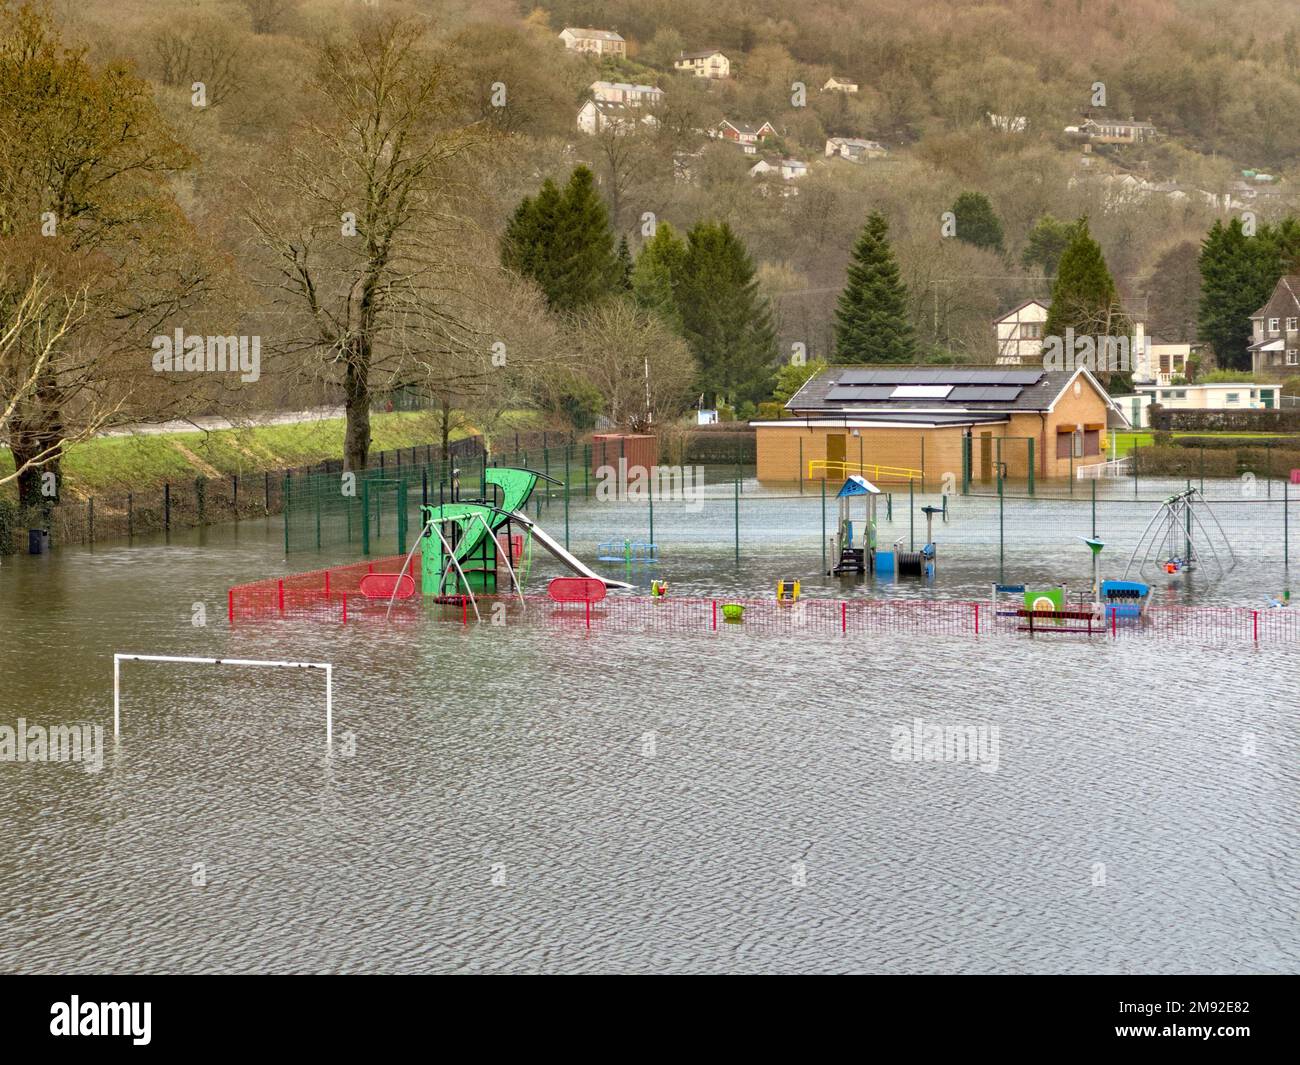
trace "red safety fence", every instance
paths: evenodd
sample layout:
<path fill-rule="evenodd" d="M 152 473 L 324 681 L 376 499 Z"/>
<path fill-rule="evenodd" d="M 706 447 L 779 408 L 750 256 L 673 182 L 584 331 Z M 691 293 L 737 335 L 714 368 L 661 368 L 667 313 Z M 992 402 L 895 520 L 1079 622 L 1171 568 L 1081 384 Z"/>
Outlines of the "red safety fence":
<path fill-rule="evenodd" d="M 805 598 L 791 604 L 763 599 L 645 597 L 616 593 L 598 602 L 558 603 L 543 595 L 510 595 L 446 596 L 431 604 L 417 596 L 395 602 L 390 613 L 388 599 L 368 599 L 359 590 L 360 581 L 370 573 L 397 574 L 406 559 L 395 556 L 237 586 L 229 589 L 228 614 L 232 622 L 296 617 L 338 622 L 388 619 L 408 622 L 422 618 L 468 625 L 475 620 L 557 624 L 566 627 L 614 631 L 698 633 L 735 631 L 837 635 L 888 633 L 977 636 L 1028 633 L 1027 618 L 1006 610 L 993 616 L 988 602 L 953 600 L 849 600 Z M 1033 636 L 1050 640 L 1160 637 L 1198 643 L 1300 643 L 1300 608 L 1256 609 L 1241 607 L 1150 606 L 1140 620 L 1034 617 Z M 408 570 L 419 586 L 419 555 Z"/>

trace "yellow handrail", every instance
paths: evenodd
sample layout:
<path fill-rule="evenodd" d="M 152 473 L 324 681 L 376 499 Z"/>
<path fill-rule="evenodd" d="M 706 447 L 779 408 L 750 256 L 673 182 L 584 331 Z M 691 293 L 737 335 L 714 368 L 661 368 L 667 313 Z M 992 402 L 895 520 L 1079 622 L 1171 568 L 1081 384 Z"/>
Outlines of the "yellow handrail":
<path fill-rule="evenodd" d="M 922 479 L 922 471 L 915 469 L 854 462 L 830 460 L 810 460 L 808 468 L 808 475 L 810 479 L 816 476 L 846 478 L 852 474 L 857 474 L 876 482 L 882 483 L 888 480 L 898 480 L 909 481 Z"/>

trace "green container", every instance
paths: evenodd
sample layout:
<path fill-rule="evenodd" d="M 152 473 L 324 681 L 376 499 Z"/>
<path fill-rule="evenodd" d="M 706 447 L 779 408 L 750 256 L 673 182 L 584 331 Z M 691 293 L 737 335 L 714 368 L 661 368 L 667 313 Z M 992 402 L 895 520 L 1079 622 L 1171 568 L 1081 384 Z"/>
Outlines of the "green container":
<path fill-rule="evenodd" d="M 723 604 L 722 609 L 724 620 L 730 622 L 739 622 L 743 620 L 744 606 L 740 604 Z"/>

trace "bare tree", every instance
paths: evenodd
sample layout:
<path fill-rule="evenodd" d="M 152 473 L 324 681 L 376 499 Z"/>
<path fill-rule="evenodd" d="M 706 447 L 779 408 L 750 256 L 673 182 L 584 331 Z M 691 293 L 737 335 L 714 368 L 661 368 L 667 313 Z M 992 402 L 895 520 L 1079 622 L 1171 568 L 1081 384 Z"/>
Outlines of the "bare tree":
<path fill-rule="evenodd" d="M 346 37 L 319 44 L 314 82 L 320 118 L 304 126 L 268 179 L 280 197 L 275 203 L 249 189 L 251 222 L 272 269 L 263 280 L 287 315 L 284 351 L 305 355 L 342 387 L 346 416 L 344 459 L 347 469 L 364 469 L 370 446 L 370 408 L 374 392 L 403 381 L 420 364 L 466 344 L 474 329 L 458 313 L 465 282 L 454 249 L 464 243 L 466 183 L 456 169 L 488 135 L 484 128 L 460 126 L 455 118 L 463 110 L 451 92 L 452 78 L 425 45 L 423 25 L 412 20 L 362 14 Z"/>

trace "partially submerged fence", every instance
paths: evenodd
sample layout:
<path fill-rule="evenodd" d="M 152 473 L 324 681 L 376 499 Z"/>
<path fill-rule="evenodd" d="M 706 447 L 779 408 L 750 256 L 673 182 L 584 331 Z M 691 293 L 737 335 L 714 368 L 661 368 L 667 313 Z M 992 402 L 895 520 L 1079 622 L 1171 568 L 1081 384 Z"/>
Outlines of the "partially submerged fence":
<path fill-rule="evenodd" d="M 1089 639 L 1168 638 L 1203 644 L 1252 643 L 1300 643 L 1300 608 L 1258 609 L 1239 607 L 1149 606 L 1139 620 L 1100 616 L 1085 625 L 1081 619 L 1035 615 L 1032 622 L 1013 608 L 995 611 L 990 602 L 935 599 L 802 599 L 793 603 L 751 599 L 657 598 L 614 593 L 598 603 L 557 603 L 542 595 L 446 596 L 432 603 L 417 597 L 389 604 L 388 598 L 370 599 L 360 593 L 360 582 L 369 573 L 399 573 L 406 558 L 396 556 L 234 586 L 228 592 L 228 619 L 234 624 L 273 619 L 300 619 L 325 624 L 394 620 L 406 623 L 420 619 L 466 625 L 477 622 L 516 625 L 552 625 L 596 631 L 704 634 L 735 630 L 769 634 L 818 634 L 824 636 L 896 633 L 935 636 L 979 637 L 1023 633 L 1054 640 Z M 407 569 L 419 583 L 418 552 Z"/>

